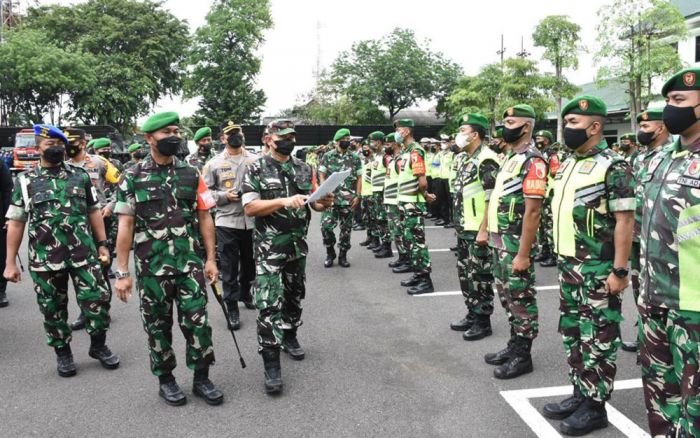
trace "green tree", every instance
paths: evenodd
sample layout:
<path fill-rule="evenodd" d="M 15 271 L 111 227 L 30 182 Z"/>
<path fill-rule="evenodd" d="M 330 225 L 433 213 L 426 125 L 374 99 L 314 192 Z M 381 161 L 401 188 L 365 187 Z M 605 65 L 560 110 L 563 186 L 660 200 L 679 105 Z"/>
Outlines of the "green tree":
<path fill-rule="evenodd" d="M 225 120 L 233 119 L 241 123 L 249 123 L 257 120 L 266 100 L 264 92 L 255 88 L 255 80 L 260 70 L 261 62 L 257 53 L 264 39 L 264 32 L 273 26 L 271 15 L 269 0 L 216 0 L 206 18 L 206 24 L 196 31 L 192 48 L 189 56 L 192 70 L 185 87 L 185 97 L 201 97 L 198 110 L 195 114 L 196 121 L 203 124 L 218 124 Z"/>
<path fill-rule="evenodd" d="M 83 92 L 94 87 L 96 78 L 83 57 L 69 50 L 65 50 L 54 45 L 42 31 L 19 27 L 5 35 L 6 39 L 0 46 L 0 70 L 3 76 L 0 82 L 0 125 L 16 125 L 42 122 L 47 114 L 51 114 L 51 122 L 57 124 L 62 122 L 62 106 L 65 96 L 72 93 Z"/>
<path fill-rule="evenodd" d="M 123 133 L 130 131 L 139 117 L 147 114 L 160 98 L 181 92 L 189 38 L 187 25 L 162 7 L 162 2 L 151 0 L 88 0 L 87 2 L 69 6 L 46 6 L 29 9 L 24 25 L 30 28 L 40 30 L 59 46 L 82 54 L 97 78 L 96 85 L 87 91 L 78 91 L 70 95 L 71 116 L 83 123 L 112 124 Z"/>
<path fill-rule="evenodd" d="M 562 105 L 562 98 L 573 98 L 573 87 L 564 76 L 563 71 L 568 68 L 576 69 L 578 65 L 578 52 L 582 49 L 579 36 L 580 26 L 570 21 L 567 16 L 555 15 L 544 18 L 538 25 L 533 35 L 534 45 L 545 49 L 542 58 L 550 62 L 555 69 L 552 91 L 555 100 L 557 116 L 557 137 L 561 142 L 563 131 L 563 123 L 561 115 Z"/>
<path fill-rule="evenodd" d="M 341 53 L 332 65 L 325 85 L 334 89 L 333 95 L 344 96 L 353 101 L 362 102 L 362 106 L 371 106 L 388 109 L 391 121 L 398 112 L 411 106 L 422 100 L 443 100 L 449 95 L 461 74 L 461 68 L 447 59 L 439 52 L 432 52 L 429 48 L 429 41 L 418 44 L 413 31 L 397 28 L 389 35 L 379 40 L 366 40 L 355 43 L 350 51 Z"/>
<path fill-rule="evenodd" d="M 652 87 L 654 79 L 668 76 L 682 67 L 681 61 L 673 45 L 688 34 L 683 16 L 675 6 L 664 0 L 615 0 L 612 4 L 602 7 L 598 14 L 601 20 L 598 26 L 598 49 L 595 60 L 602 65 L 598 71 L 598 79 L 603 82 L 607 80 L 624 78 L 627 82 L 628 93 L 630 101 L 630 117 L 633 129 L 636 130 L 636 116 L 647 107 L 653 96 Z"/>

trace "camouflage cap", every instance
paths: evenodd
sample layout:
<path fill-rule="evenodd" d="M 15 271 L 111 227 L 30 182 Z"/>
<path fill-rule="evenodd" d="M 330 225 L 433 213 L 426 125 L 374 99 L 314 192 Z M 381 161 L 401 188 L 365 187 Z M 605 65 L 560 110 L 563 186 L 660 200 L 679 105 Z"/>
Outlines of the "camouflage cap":
<path fill-rule="evenodd" d="M 275 135 L 282 136 L 294 133 L 296 133 L 295 126 L 293 122 L 289 120 L 276 120 L 269 123 L 267 127 L 267 133 L 270 135 Z"/>

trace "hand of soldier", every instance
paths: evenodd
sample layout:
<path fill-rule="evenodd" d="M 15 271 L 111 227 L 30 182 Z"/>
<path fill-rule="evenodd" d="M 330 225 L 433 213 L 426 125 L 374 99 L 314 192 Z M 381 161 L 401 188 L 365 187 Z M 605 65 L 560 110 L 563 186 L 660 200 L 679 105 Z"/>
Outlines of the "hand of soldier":
<path fill-rule="evenodd" d="M 101 246 L 98 249 L 99 256 L 100 262 L 101 262 L 103 266 L 109 266 L 111 261 L 111 258 L 110 253 L 108 248 Z"/>
<path fill-rule="evenodd" d="M 513 274 L 517 275 L 518 274 L 527 273 L 530 267 L 531 263 L 529 257 L 524 257 L 517 254 L 513 260 L 512 269 Z"/>
<path fill-rule="evenodd" d="M 117 279 L 115 283 L 115 288 L 118 297 L 122 302 L 127 303 L 128 299 L 131 295 L 132 287 L 132 279 L 129 275 L 129 277 L 121 278 Z"/>
<path fill-rule="evenodd" d="M 488 232 L 485 230 L 479 230 L 479 231 L 476 237 L 476 244 L 480 246 L 487 246 L 488 244 Z"/>
<path fill-rule="evenodd" d="M 308 196 L 298 194 L 284 199 L 284 206 L 287 208 L 294 208 L 296 209 L 304 207 L 306 199 L 308 199 Z"/>
<path fill-rule="evenodd" d="M 437 198 L 436 195 L 430 193 L 426 193 L 425 196 L 426 200 L 428 203 L 432 203 L 436 201 Z"/>
<path fill-rule="evenodd" d="M 605 288 L 608 293 L 612 295 L 617 295 L 621 293 L 629 284 L 629 277 L 620 278 L 615 275 L 611 273 L 605 282 Z"/>
<path fill-rule="evenodd" d="M 360 198 L 358 197 L 354 197 L 351 203 L 351 209 L 355 209 L 359 206 L 360 202 Z"/>
<path fill-rule="evenodd" d="M 214 282 L 218 281 L 219 277 L 219 271 L 215 261 L 211 260 L 207 260 L 204 267 L 204 272 L 206 277 L 210 282 Z"/>
<path fill-rule="evenodd" d="M 16 264 L 7 265 L 3 275 L 5 279 L 13 283 L 17 283 L 21 281 L 21 273 Z"/>
<path fill-rule="evenodd" d="M 111 216 L 112 216 L 112 211 L 107 207 L 106 207 L 102 209 L 101 213 L 103 218 L 107 218 Z"/>
<path fill-rule="evenodd" d="M 226 194 L 228 201 L 233 202 L 237 202 L 241 199 L 240 198 L 238 195 L 237 191 L 231 190 L 229 190 Z"/>
<path fill-rule="evenodd" d="M 318 201 L 323 207 L 327 209 L 331 207 L 333 205 L 335 197 L 333 193 L 330 193 L 325 196 Z"/>

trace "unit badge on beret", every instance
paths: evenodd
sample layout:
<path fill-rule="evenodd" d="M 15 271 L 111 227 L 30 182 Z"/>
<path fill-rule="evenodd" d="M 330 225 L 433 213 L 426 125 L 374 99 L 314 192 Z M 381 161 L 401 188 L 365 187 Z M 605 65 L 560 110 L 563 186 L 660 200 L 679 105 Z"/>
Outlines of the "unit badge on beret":
<path fill-rule="evenodd" d="M 642 117 L 641 115 L 642 120 L 648 120 L 649 117 L 647 112 L 642 113 Z"/>
<path fill-rule="evenodd" d="M 469 119 L 469 115 L 467 114 L 468 115 L 464 115 L 463 118 L 463 122 L 467 122 Z"/>
<path fill-rule="evenodd" d="M 44 126 L 41 130 L 41 132 L 40 136 L 47 138 L 49 138 L 49 128 L 45 127 Z"/>
<path fill-rule="evenodd" d="M 585 111 L 588 109 L 589 105 L 589 104 L 588 100 L 584 99 L 581 99 L 578 104 L 580 109 L 583 111 Z"/>
<path fill-rule="evenodd" d="M 685 85 L 689 87 L 695 85 L 696 83 L 696 74 L 693 72 L 688 72 L 683 75 L 683 80 Z"/>
<path fill-rule="evenodd" d="M 514 108 L 513 107 L 509 107 L 511 108 L 508 108 L 507 112 L 508 116 L 513 116 L 514 112 Z"/>

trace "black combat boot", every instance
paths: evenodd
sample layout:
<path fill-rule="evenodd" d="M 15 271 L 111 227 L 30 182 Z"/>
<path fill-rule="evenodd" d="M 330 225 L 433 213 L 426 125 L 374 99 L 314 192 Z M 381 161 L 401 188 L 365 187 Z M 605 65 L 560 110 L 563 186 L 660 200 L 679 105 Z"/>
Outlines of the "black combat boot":
<path fill-rule="evenodd" d="M 511 334 L 511 338 L 508 342 L 506 348 L 495 353 L 489 353 L 484 356 L 484 359 L 487 364 L 494 365 L 501 365 L 507 362 L 511 357 L 513 353 L 515 337 Z"/>
<path fill-rule="evenodd" d="M 622 350 L 629 352 L 638 352 L 639 348 L 639 344 L 637 340 L 633 341 L 622 342 L 621 346 Z"/>
<path fill-rule="evenodd" d="M 216 388 L 214 384 L 208 379 L 208 367 L 204 368 L 196 369 L 194 373 L 193 386 L 192 390 L 194 395 L 204 399 L 207 404 L 212 405 L 219 405 L 224 401 L 224 396 L 222 392 Z"/>
<path fill-rule="evenodd" d="M 264 364 L 265 390 L 267 394 L 272 394 L 281 393 L 283 384 L 282 381 L 280 359 L 280 351 L 276 349 L 263 349 L 262 354 Z"/>
<path fill-rule="evenodd" d="M 296 329 L 292 329 L 290 330 L 285 330 L 283 339 L 282 350 L 289 354 L 292 359 L 300 361 L 305 358 L 305 352 L 298 342 Z"/>
<path fill-rule="evenodd" d="M 351 266 L 349 262 L 347 260 L 347 251 L 345 250 L 340 250 L 338 258 L 338 265 L 344 268 L 347 268 Z"/>
<path fill-rule="evenodd" d="M 9 301 L 8 301 L 5 288 L 3 287 L 1 291 L 0 289 L 0 308 L 3 308 L 8 306 L 9 305 Z"/>
<path fill-rule="evenodd" d="M 450 323 L 450 329 L 457 331 L 468 331 L 474 322 L 476 315 L 472 313 L 467 313 L 461 320 Z"/>
<path fill-rule="evenodd" d="M 382 245 L 381 250 L 377 252 L 375 252 L 375 258 L 388 258 L 393 257 L 393 252 L 390 243 L 385 243 L 387 244 Z"/>
<path fill-rule="evenodd" d="M 409 287 L 414 286 L 418 284 L 420 280 L 420 278 L 419 274 L 415 273 L 409 279 L 403 280 L 400 282 L 401 286 L 405 287 Z"/>
<path fill-rule="evenodd" d="M 557 266 L 557 258 L 550 254 L 549 256 L 545 258 L 539 263 L 541 267 L 553 267 Z"/>
<path fill-rule="evenodd" d="M 563 434 L 571 436 L 580 436 L 588 434 L 595 430 L 608 427 L 608 420 L 605 406 L 605 402 L 599 402 L 587 397 L 580 405 L 576 411 L 560 423 L 560 430 Z"/>
<path fill-rule="evenodd" d="M 75 331 L 81 330 L 85 329 L 86 322 L 86 318 L 85 317 L 81 312 L 79 316 L 71 325 L 71 329 Z"/>
<path fill-rule="evenodd" d="M 467 341 L 474 341 L 482 339 L 488 336 L 492 335 L 492 330 L 490 320 L 490 315 L 476 315 L 474 322 L 471 326 L 463 335 L 463 339 Z"/>
<path fill-rule="evenodd" d="M 181 406 L 187 404 L 187 398 L 177 383 L 173 375 L 171 373 L 159 376 L 159 395 L 168 405 L 175 406 Z"/>
<path fill-rule="evenodd" d="M 327 256 L 324 263 L 324 267 L 329 268 L 333 266 L 336 255 L 335 251 L 333 247 L 327 247 Z"/>
<path fill-rule="evenodd" d="M 57 356 L 57 371 L 60 377 L 69 377 L 73 376 L 77 373 L 77 369 L 75 364 L 73 358 L 70 346 L 69 345 L 59 348 L 54 348 Z"/>
<path fill-rule="evenodd" d="M 370 244 L 366 248 L 372 251 L 373 251 L 382 246 L 378 238 L 374 237 L 373 237 Z"/>
<path fill-rule="evenodd" d="M 447 224 L 447 223 L 444 219 L 440 218 L 435 222 L 435 226 L 443 226 Z"/>
<path fill-rule="evenodd" d="M 408 257 L 405 256 L 407 255 L 401 255 L 400 253 L 399 258 L 398 258 L 387 264 L 390 268 L 394 268 L 408 263 Z"/>
<path fill-rule="evenodd" d="M 419 282 L 415 285 L 407 289 L 407 293 L 410 295 L 416 295 L 434 292 L 434 287 L 431 278 L 429 274 L 422 274 L 420 277 Z"/>
<path fill-rule="evenodd" d="M 545 251 L 538 251 L 537 256 L 536 254 L 533 258 L 533 262 L 540 262 L 546 258 L 548 256 L 543 252 Z"/>
<path fill-rule="evenodd" d="M 119 367 L 120 359 L 117 355 L 113 354 L 109 348 L 105 345 L 106 337 L 106 332 L 102 331 L 91 335 L 91 345 L 89 351 L 89 356 L 99 361 L 103 368 L 108 369 L 115 369 Z"/>
<path fill-rule="evenodd" d="M 409 261 L 406 261 L 404 264 L 396 266 L 397 267 L 392 268 L 392 272 L 398 274 L 415 272 Z"/>
<path fill-rule="evenodd" d="M 240 312 L 238 302 L 234 301 L 227 304 L 228 314 L 228 320 L 227 322 L 231 330 L 239 330 L 241 326 L 240 317 Z"/>
<path fill-rule="evenodd" d="M 499 379 L 508 379 L 515 378 L 521 375 L 529 373 L 533 371 L 533 365 L 530 351 L 532 343 L 532 340 L 520 337 L 516 337 L 514 341 L 513 352 L 508 361 L 494 369 L 494 376 Z"/>
<path fill-rule="evenodd" d="M 372 239 L 369 233 L 370 232 L 368 232 L 365 240 L 359 243 L 359 245 L 365 247 L 372 243 Z"/>
<path fill-rule="evenodd" d="M 565 399 L 558 403 L 549 403 L 545 405 L 542 411 L 544 417 L 555 420 L 562 420 L 568 417 L 576 411 L 585 400 L 585 398 L 580 391 L 575 385 L 574 387 L 573 395 Z"/>

